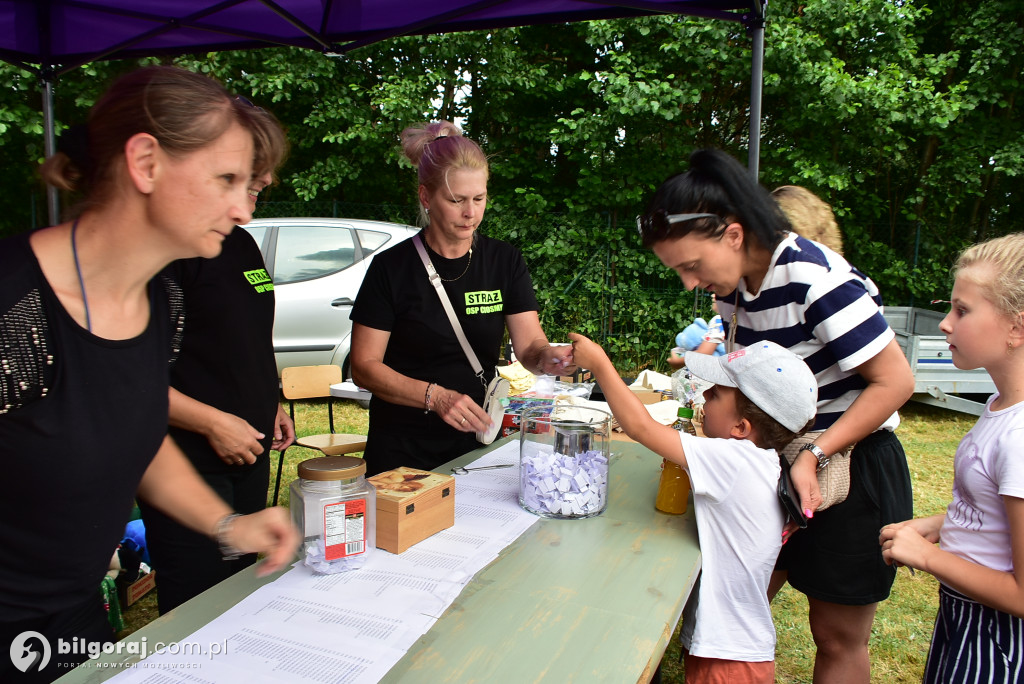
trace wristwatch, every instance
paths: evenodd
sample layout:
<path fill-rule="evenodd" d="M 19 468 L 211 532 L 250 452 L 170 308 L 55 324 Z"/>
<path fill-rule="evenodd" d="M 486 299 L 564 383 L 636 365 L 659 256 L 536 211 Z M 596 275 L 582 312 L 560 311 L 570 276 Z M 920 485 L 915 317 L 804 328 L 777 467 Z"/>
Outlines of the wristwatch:
<path fill-rule="evenodd" d="M 801 447 L 800 451 L 809 451 L 817 458 L 817 466 L 816 471 L 821 471 L 830 464 L 830 458 L 820 447 L 813 443 L 808 443 Z"/>

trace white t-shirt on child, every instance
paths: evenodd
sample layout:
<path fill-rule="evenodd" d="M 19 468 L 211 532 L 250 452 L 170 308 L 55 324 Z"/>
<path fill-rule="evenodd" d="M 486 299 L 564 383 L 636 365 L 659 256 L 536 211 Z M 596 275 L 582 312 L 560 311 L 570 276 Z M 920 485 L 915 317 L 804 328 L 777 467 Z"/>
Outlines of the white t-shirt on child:
<path fill-rule="evenodd" d="M 1024 402 L 999 411 L 991 411 L 991 404 L 998 394 L 988 400 L 982 415 L 958 445 L 955 458 L 953 496 L 940 532 L 940 548 L 981 565 L 1004 572 L 1012 572 L 1014 568 L 1011 553 L 1010 530 L 1002 495 L 1024 498 Z"/>
<path fill-rule="evenodd" d="M 777 495 L 777 485 L 780 475 L 779 459 L 775 450 L 760 448 L 748 440 L 700 438 L 680 432 L 682 446 L 687 459 L 702 557 L 702 568 L 696 606 L 691 598 L 682 630 L 683 647 L 693 656 L 751 662 L 774 661 L 776 636 L 766 591 L 780 549 L 785 516 Z"/>

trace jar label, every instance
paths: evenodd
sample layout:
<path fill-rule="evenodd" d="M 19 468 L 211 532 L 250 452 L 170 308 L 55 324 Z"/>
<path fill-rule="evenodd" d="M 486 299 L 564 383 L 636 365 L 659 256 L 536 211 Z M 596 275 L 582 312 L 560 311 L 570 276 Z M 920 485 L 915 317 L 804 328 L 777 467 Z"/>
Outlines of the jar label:
<path fill-rule="evenodd" d="M 325 559 L 329 561 L 359 555 L 366 551 L 366 499 L 353 499 L 347 501 L 325 505 L 323 510 L 324 524 Z"/>

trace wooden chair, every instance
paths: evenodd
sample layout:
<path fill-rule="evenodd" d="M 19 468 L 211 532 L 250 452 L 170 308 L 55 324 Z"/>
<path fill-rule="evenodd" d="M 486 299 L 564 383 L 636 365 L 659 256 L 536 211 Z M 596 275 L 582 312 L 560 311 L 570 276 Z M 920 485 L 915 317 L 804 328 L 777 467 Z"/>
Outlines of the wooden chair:
<path fill-rule="evenodd" d="M 289 403 L 289 413 L 294 423 L 295 419 L 294 402 L 299 399 L 326 398 L 328 409 L 329 433 L 317 434 L 296 438 L 294 445 L 316 450 L 327 456 L 331 456 L 363 451 L 366 445 L 366 436 L 357 434 L 335 433 L 333 410 L 334 397 L 330 394 L 330 385 L 342 382 L 341 369 L 335 365 L 318 365 L 316 366 L 298 366 L 283 368 L 281 376 L 282 393 Z M 283 467 L 284 453 L 280 452 L 273 499 L 273 505 L 277 504 Z"/>

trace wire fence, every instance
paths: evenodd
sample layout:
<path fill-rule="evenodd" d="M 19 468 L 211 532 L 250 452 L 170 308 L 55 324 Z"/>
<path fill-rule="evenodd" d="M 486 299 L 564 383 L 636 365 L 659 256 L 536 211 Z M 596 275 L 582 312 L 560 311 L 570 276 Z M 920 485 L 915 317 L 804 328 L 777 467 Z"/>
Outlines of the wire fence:
<path fill-rule="evenodd" d="M 489 209 L 481 231 L 519 246 L 530 269 L 540 305 L 541 320 L 551 340 L 564 340 L 568 332 L 581 332 L 599 341 L 622 368 L 665 367 L 664 361 L 676 334 L 698 316 L 712 317 L 708 294 L 686 292 L 676 276 L 659 264 L 650 251 L 641 248 L 631 223 L 618 225 L 613 214 L 595 215 L 589 219 L 554 213 L 534 215 L 493 208 Z M 932 300 L 946 300 L 951 287 L 950 267 L 964 245 L 963 231 L 938 229 L 919 223 L 882 223 L 874 224 L 841 224 L 847 260 L 871 276 L 883 293 L 887 306 L 929 306 Z M 325 201 L 260 202 L 253 216 L 260 218 L 299 216 L 368 219 L 415 225 L 418 219 L 417 206 Z M 0 222 L 0 236 L 25 231 L 25 221 L 9 216 Z M 43 207 L 42 196 L 33 203 L 32 225 L 44 225 L 47 219 L 34 210 Z"/>
<path fill-rule="evenodd" d="M 540 308 L 541 323 L 550 340 L 565 341 L 567 332 L 581 332 L 601 343 L 619 368 L 637 370 L 647 367 L 666 370 L 665 360 L 677 333 L 699 316 L 709 319 L 714 315 L 707 292 L 686 292 L 676 274 L 664 267 L 650 251 L 641 247 L 631 216 L 627 223 L 609 214 L 588 219 L 556 213 L 536 214 L 517 213 L 499 208 L 490 208 L 480 230 L 487 235 L 510 242 L 522 251 L 534 284 Z M 946 299 L 948 268 L 937 269 L 934 264 L 951 264 L 953 259 L 945 254 L 957 248 L 915 224 L 904 224 L 895 229 L 866 226 L 846 227 L 846 258 L 872 276 L 882 290 L 888 305 L 927 305 L 931 299 Z M 298 216 L 367 219 L 415 225 L 418 219 L 417 207 L 332 201 L 260 203 L 254 215 L 259 218 Z M 915 301 L 915 287 L 922 292 Z M 931 269 L 923 273 L 918 264 Z"/>
<path fill-rule="evenodd" d="M 676 334 L 697 315 L 711 316 L 709 296 L 686 292 L 676 275 L 664 268 L 648 250 L 642 248 L 631 224 L 620 231 L 609 217 L 596 217 L 589 221 L 561 214 L 527 215 L 490 209 L 480 231 L 487 235 L 510 242 L 520 249 L 529 268 L 540 307 L 541 322 L 550 340 L 565 341 L 567 332 L 581 332 L 600 342 L 616 362 L 627 368 L 662 367 Z M 259 204 L 254 217 L 313 216 L 378 220 L 415 225 L 418 218 L 416 207 L 327 201 L 323 202 L 268 202 Z"/>

